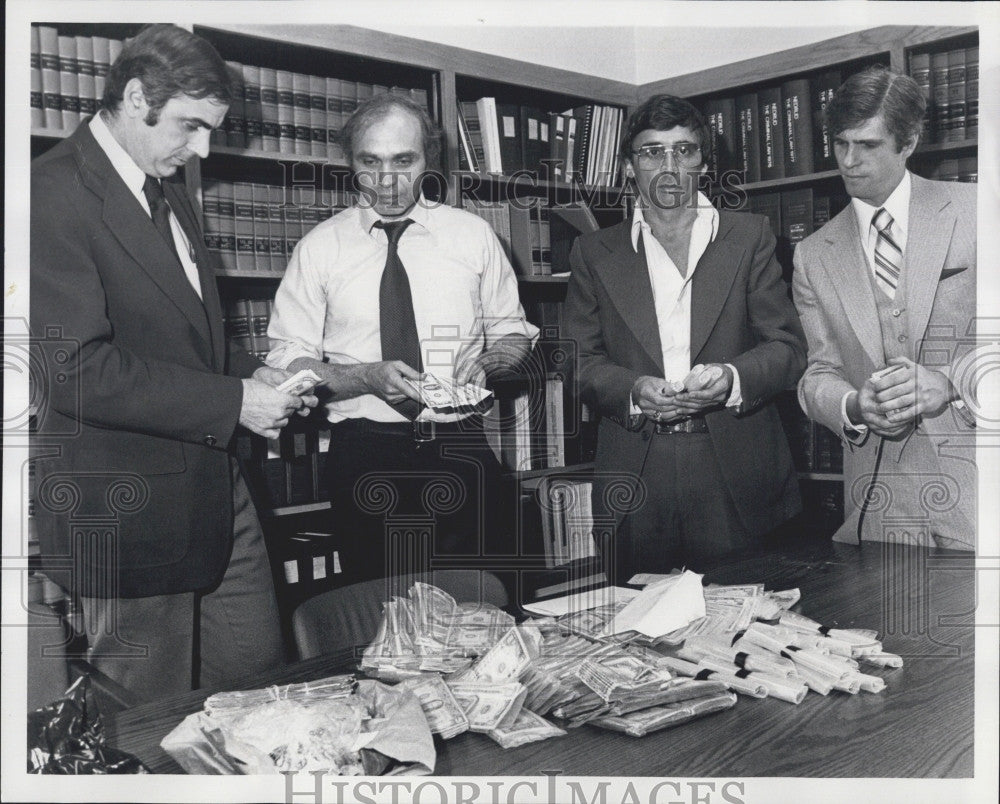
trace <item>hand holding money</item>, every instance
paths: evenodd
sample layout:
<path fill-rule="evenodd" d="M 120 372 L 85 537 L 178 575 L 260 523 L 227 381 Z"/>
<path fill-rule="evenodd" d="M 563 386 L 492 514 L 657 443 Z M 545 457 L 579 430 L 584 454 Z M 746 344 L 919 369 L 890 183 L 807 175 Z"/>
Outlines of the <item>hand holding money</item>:
<path fill-rule="evenodd" d="M 708 365 L 696 364 L 683 380 L 684 389 L 675 395 L 675 404 L 686 415 L 694 415 L 706 409 L 725 404 L 732 390 L 734 379 L 733 370 L 724 364 L 713 363 Z"/>

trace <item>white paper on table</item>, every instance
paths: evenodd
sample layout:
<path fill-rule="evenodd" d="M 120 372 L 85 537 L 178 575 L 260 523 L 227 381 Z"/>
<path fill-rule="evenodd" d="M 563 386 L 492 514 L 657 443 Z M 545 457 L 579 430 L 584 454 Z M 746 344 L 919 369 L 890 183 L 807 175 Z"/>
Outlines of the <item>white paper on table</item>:
<path fill-rule="evenodd" d="M 664 580 L 668 578 L 679 577 L 680 572 L 673 572 L 668 574 L 650 573 L 638 573 L 631 577 L 627 582 L 627 584 L 644 586 Z"/>
<path fill-rule="evenodd" d="M 684 627 L 695 620 L 704 617 L 706 612 L 701 575 L 685 570 L 682 574 L 670 577 L 647 586 L 627 604 L 605 628 L 604 635 L 611 635 L 634 630 L 653 639 Z"/>
<path fill-rule="evenodd" d="M 623 587 L 611 586 L 580 592 L 565 596 L 522 605 L 523 609 L 533 614 L 556 617 L 577 611 L 583 611 L 602 606 L 628 601 L 638 595 L 640 591 Z"/>

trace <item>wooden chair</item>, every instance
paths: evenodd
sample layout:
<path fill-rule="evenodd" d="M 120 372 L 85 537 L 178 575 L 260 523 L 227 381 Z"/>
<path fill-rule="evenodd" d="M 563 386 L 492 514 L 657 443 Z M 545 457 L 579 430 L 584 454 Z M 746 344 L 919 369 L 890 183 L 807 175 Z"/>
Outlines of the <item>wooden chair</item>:
<path fill-rule="evenodd" d="M 435 570 L 425 574 L 400 576 L 367 581 L 331 590 L 307 600 L 296 609 L 292 618 L 294 637 L 300 660 L 334 652 L 343 648 L 367 646 L 375 637 L 382 617 L 382 604 L 394 596 L 405 596 L 414 581 L 421 581 L 438 587 L 449 594 L 458 602 L 485 602 L 501 607 L 508 605 L 508 596 L 501 582 L 488 571 L 456 569 L 452 570 Z"/>

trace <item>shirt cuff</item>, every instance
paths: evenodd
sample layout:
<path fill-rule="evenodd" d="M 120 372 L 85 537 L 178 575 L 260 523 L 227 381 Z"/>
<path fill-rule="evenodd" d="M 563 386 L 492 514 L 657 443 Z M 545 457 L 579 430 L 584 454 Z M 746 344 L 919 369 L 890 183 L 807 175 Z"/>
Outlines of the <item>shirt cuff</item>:
<path fill-rule="evenodd" d="M 841 403 L 841 416 L 844 429 L 849 432 L 859 434 L 863 434 L 868 432 L 868 426 L 863 424 L 854 424 L 850 419 L 847 412 L 847 403 L 848 397 L 855 391 L 849 391 L 844 394 Z"/>
<path fill-rule="evenodd" d="M 281 369 L 286 369 L 291 362 L 301 357 L 322 360 L 322 355 L 291 341 L 280 341 L 276 343 L 272 341 L 274 345 L 268 353 L 264 362 L 270 366 Z"/>
<path fill-rule="evenodd" d="M 726 402 L 726 407 L 735 407 L 741 405 L 743 401 L 742 397 L 740 377 L 736 368 L 731 364 L 727 363 L 726 366 L 731 370 L 733 379 L 731 392 Z"/>

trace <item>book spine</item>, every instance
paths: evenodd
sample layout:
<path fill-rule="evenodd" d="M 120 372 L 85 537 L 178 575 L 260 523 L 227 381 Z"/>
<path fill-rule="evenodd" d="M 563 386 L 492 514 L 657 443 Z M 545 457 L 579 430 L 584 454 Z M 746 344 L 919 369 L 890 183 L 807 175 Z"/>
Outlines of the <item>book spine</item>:
<path fill-rule="evenodd" d="M 545 429 L 545 438 L 547 457 L 547 468 L 558 468 L 565 467 L 566 463 L 564 410 L 564 396 L 563 377 L 559 375 L 552 375 L 546 379 L 545 392 L 545 410 L 546 414 Z"/>
<path fill-rule="evenodd" d="M 45 117 L 41 63 L 39 26 L 32 25 L 30 31 L 30 118 L 32 127 L 45 127 Z"/>
<path fill-rule="evenodd" d="M 757 93 L 749 93 L 739 96 L 736 101 L 739 124 L 739 144 L 737 169 L 743 173 L 743 184 L 760 181 L 759 132 L 757 124 Z"/>
<path fill-rule="evenodd" d="M 237 182 L 234 186 L 234 208 L 236 247 L 236 269 L 242 271 L 253 271 L 256 267 L 256 248 L 254 236 L 254 219 L 252 187 L 249 183 Z"/>
<path fill-rule="evenodd" d="M 474 155 L 474 162 L 477 166 L 477 171 L 482 172 L 487 170 L 487 162 L 478 106 L 476 102 L 460 102 L 460 107 L 469 132 L 470 142 Z"/>
<path fill-rule="evenodd" d="M 110 52 L 110 42 L 107 37 L 95 36 L 93 40 L 95 88 L 95 96 L 99 106 L 103 98 L 107 74 L 110 68 L 111 61 Z"/>
<path fill-rule="evenodd" d="M 270 240 L 269 251 L 270 262 L 269 267 L 271 272 L 280 273 L 284 271 L 286 264 L 283 205 L 285 187 L 267 185 L 267 205 L 269 224 L 269 236 Z"/>
<path fill-rule="evenodd" d="M 312 152 L 311 113 L 310 82 L 309 76 L 293 72 L 292 76 L 293 92 L 293 117 L 295 142 L 294 149 L 295 154 L 309 156 Z"/>
<path fill-rule="evenodd" d="M 326 79 L 321 76 L 309 76 L 311 152 L 312 157 L 326 157 L 328 152 L 328 143 L 326 85 Z"/>
<path fill-rule="evenodd" d="M 261 128 L 261 149 L 267 152 L 278 152 L 280 135 L 278 109 L 278 97 L 277 72 L 274 68 L 260 67 Z"/>
<path fill-rule="evenodd" d="M 226 145 L 235 148 L 246 148 L 246 135 L 247 131 L 245 113 L 244 88 L 242 64 L 232 61 L 226 61 L 234 81 L 233 92 L 233 99 L 231 103 L 225 120 L 226 136 Z"/>
<path fill-rule="evenodd" d="M 809 82 L 806 78 L 785 82 L 782 86 L 782 101 L 784 112 L 785 158 L 785 176 L 805 176 L 814 172 L 813 155 L 813 136 L 811 115 Z"/>
<path fill-rule="evenodd" d="M 263 113 L 261 92 L 262 88 L 261 68 L 253 65 L 242 65 L 244 112 L 246 139 L 246 148 L 258 150 L 263 150 Z"/>
<path fill-rule="evenodd" d="M 203 229 L 206 248 L 218 259 L 220 266 L 222 265 L 221 233 L 219 215 L 219 195 L 218 182 L 208 181 L 203 184 L 202 197 Z"/>
<path fill-rule="evenodd" d="M 948 101 L 949 97 L 948 74 L 948 52 L 943 52 L 931 53 L 931 81 L 933 93 L 933 117 L 934 125 L 932 142 L 942 141 L 946 135 L 948 124 Z"/>
<path fill-rule="evenodd" d="M 254 256 L 254 270 L 265 272 L 270 271 L 270 217 L 268 203 L 268 189 L 267 185 L 256 183 L 251 184 L 253 215 Z"/>
<path fill-rule="evenodd" d="M 341 79 L 341 101 L 342 123 L 345 123 L 356 110 L 358 106 L 359 98 L 358 82 Z"/>
<path fill-rule="evenodd" d="M 67 36 L 58 36 L 58 42 L 61 120 L 61 126 L 64 130 L 73 131 L 80 122 L 80 102 L 77 51 L 77 45 L 75 37 Z"/>
<path fill-rule="evenodd" d="M 760 140 L 761 179 L 766 181 L 784 178 L 785 158 L 784 154 L 783 117 L 780 86 L 761 90 L 758 94 Z"/>
<path fill-rule="evenodd" d="M 288 259 L 290 259 L 298 242 L 302 236 L 302 226 L 301 209 L 296 203 L 283 205 L 283 217 L 285 245 L 284 250 Z"/>
<path fill-rule="evenodd" d="M 966 72 L 966 49 L 957 49 L 948 52 L 948 124 L 946 140 L 950 142 L 959 142 L 966 139 L 966 95 L 967 91 Z"/>
<path fill-rule="evenodd" d="M 327 144 L 327 158 L 334 160 L 342 160 L 345 156 L 341 141 L 342 111 L 341 80 L 328 77 L 325 80 L 326 106 Z"/>
<path fill-rule="evenodd" d="M 227 182 L 221 182 L 217 185 L 219 218 L 219 238 L 220 256 L 224 270 L 233 271 L 237 270 L 237 255 L 235 221 L 235 190 L 232 184 Z"/>
<path fill-rule="evenodd" d="M 910 55 L 910 75 L 921 89 L 926 104 L 923 127 L 921 134 L 921 141 L 932 141 L 933 137 L 934 113 L 934 99 L 931 72 L 931 60 L 929 52 L 916 52 Z"/>
<path fill-rule="evenodd" d="M 44 119 L 44 124 L 47 128 L 56 129 L 62 128 L 59 40 L 57 29 L 47 26 L 39 26 L 39 59 L 42 84 Z"/>
<path fill-rule="evenodd" d="M 966 48 L 965 56 L 966 68 L 966 136 L 970 139 L 976 139 L 978 135 L 979 101 L 979 47 Z"/>
<path fill-rule="evenodd" d="M 294 119 L 294 94 L 292 73 L 284 70 L 276 70 L 278 129 L 278 149 L 279 153 L 292 154 L 296 152 L 296 133 Z"/>
<path fill-rule="evenodd" d="M 95 115 L 97 108 L 97 100 L 95 76 L 94 44 L 92 36 L 76 36 L 76 43 L 78 70 L 79 99 L 81 119 Z"/>

